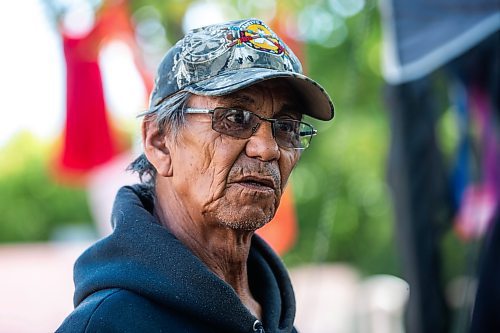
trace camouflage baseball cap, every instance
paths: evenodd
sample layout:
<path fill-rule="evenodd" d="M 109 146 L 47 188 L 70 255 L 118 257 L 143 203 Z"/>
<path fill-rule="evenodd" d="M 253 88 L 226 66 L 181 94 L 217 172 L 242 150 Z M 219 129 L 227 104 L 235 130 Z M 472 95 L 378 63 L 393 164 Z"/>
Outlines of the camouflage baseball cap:
<path fill-rule="evenodd" d="M 167 52 L 159 66 L 155 82 L 155 86 L 150 99 L 150 108 L 159 105 L 162 101 L 180 91 L 186 91 L 197 95 L 214 96 L 225 95 L 265 80 L 280 78 L 289 81 L 302 96 L 306 104 L 305 114 L 321 120 L 329 120 L 333 118 L 334 108 L 332 101 L 324 89 L 316 82 L 302 74 L 302 67 L 299 60 L 288 46 L 266 25 L 258 19 L 247 19 L 208 26 L 190 31 Z"/>

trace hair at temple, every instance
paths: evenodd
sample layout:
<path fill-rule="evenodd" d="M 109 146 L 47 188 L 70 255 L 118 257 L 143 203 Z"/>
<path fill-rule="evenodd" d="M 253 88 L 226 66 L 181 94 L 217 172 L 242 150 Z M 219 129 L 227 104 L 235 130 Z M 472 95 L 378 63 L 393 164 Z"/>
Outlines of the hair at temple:
<path fill-rule="evenodd" d="M 144 117 L 148 120 L 156 122 L 161 133 L 167 131 L 175 137 L 177 134 L 179 129 L 184 125 L 185 121 L 183 109 L 192 93 L 184 91 L 179 91 L 179 92 L 163 100 L 160 104 L 152 107 L 139 115 Z M 128 171 L 138 172 L 141 182 L 154 188 L 156 175 L 156 170 L 152 164 L 147 159 L 143 152 L 139 157 L 134 160 L 127 168 Z"/>

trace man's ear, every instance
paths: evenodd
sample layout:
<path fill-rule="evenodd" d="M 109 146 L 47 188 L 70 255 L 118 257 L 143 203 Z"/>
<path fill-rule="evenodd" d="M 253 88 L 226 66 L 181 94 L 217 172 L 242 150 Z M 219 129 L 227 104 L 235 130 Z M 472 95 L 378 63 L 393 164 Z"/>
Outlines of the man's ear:
<path fill-rule="evenodd" d="M 154 118 L 144 118 L 142 125 L 142 136 L 145 155 L 149 161 L 155 168 L 157 170 L 157 174 L 166 177 L 171 177 L 173 174 L 173 170 L 171 156 L 166 135 L 160 130 Z"/>

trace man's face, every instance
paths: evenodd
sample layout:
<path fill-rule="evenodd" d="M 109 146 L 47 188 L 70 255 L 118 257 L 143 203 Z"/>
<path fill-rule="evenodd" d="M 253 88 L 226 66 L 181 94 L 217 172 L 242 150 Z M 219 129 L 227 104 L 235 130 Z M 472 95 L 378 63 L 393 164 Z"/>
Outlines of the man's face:
<path fill-rule="evenodd" d="M 292 170 L 299 158 L 300 152 L 292 148 L 282 148 L 278 146 L 272 134 L 271 123 L 263 121 L 254 135 L 247 139 L 239 139 L 216 132 L 211 128 L 212 116 L 205 114 L 186 114 L 186 125 L 179 133 L 172 145 L 171 151 L 173 172 L 172 185 L 179 200 L 193 220 L 244 230 L 256 230 L 271 220 L 276 211 L 285 185 Z M 192 96 L 188 103 L 188 107 L 212 109 L 216 107 L 232 107 L 247 110 L 266 118 L 286 118 L 301 119 L 301 105 L 290 87 L 280 80 L 271 80 L 222 97 Z"/>

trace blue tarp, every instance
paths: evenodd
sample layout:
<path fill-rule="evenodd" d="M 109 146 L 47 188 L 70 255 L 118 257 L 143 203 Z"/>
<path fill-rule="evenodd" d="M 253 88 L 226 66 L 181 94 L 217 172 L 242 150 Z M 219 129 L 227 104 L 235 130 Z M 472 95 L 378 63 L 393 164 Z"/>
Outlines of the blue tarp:
<path fill-rule="evenodd" d="M 383 71 L 385 79 L 391 84 L 398 84 L 418 79 L 430 73 L 468 50 L 496 31 L 500 29 L 500 0 L 381 0 L 380 5 L 382 15 L 384 32 L 383 59 Z"/>

